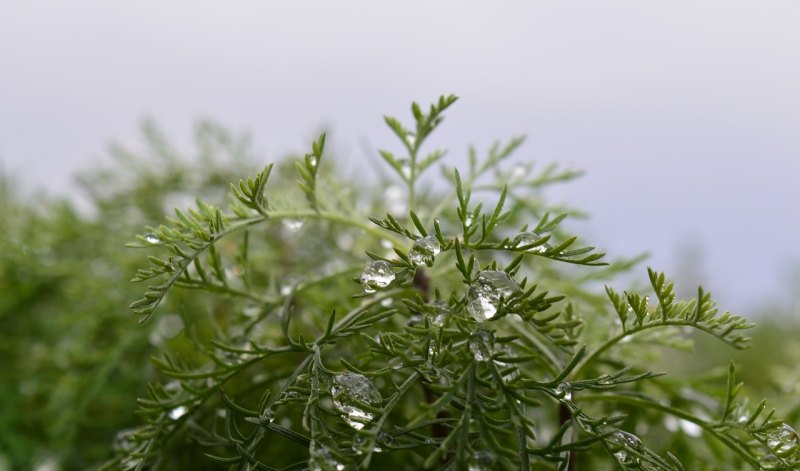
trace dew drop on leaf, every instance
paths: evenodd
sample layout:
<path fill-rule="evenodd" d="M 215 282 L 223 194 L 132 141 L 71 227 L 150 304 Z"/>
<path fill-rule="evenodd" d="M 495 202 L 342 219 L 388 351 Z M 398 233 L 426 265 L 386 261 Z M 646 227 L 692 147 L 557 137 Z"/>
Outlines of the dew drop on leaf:
<path fill-rule="evenodd" d="M 767 445 L 776 455 L 780 456 L 788 454 L 800 445 L 797 432 L 790 426 L 784 423 L 774 429 L 769 431 L 767 435 Z"/>
<path fill-rule="evenodd" d="M 572 401 L 573 396 L 572 391 L 572 387 L 569 383 L 565 382 L 560 384 L 554 389 L 554 393 L 558 399 L 566 401 Z"/>
<path fill-rule="evenodd" d="M 364 410 L 362 404 L 374 407 L 379 407 L 382 400 L 380 393 L 371 380 L 364 376 L 356 373 L 341 373 L 334 377 L 331 392 L 334 405 L 348 424 L 356 430 L 361 430 L 365 424 L 372 420 L 374 416 L 372 412 Z"/>
<path fill-rule="evenodd" d="M 161 243 L 161 240 L 157 235 L 150 233 L 143 235 L 144 240 L 150 244 L 157 244 Z"/>
<path fill-rule="evenodd" d="M 512 296 L 521 292 L 520 288 L 516 281 L 508 275 L 505 271 L 499 270 L 485 270 L 480 272 L 468 291 L 467 298 L 467 309 L 470 314 L 476 321 L 481 322 L 488 320 L 494 317 L 500 307 L 500 302 L 501 298 L 507 300 Z"/>
<path fill-rule="evenodd" d="M 643 446 L 641 440 L 636 436 L 630 433 L 622 431 L 616 431 L 611 435 L 610 439 L 621 447 L 614 452 L 615 457 L 621 464 L 635 464 L 639 463 L 639 458 L 628 450 L 642 450 Z"/>
<path fill-rule="evenodd" d="M 527 253 L 544 253 L 552 249 L 552 246 L 546 242 L 539 242 L 544 238 L 535 232 L 523 232 L 515 237 L 511 245 L 513 248 L 522 249 L 524 248 Z"/>
<path fill-rule="evenodd" d="M 494 340 L 491 332 L 483 330 L 480 330 L 472 334 L 470 341 L 470 349 L 472 352 L 475 359 L 480 362 L 485 362 L 491 359 L 493 352 L 493 346 Z"/>
<path fill-rule="evenodd" d="M 439 242 L 434 236 L 428 236 L 416 240 L 413 245 L 409 253 L 409 257 L 412 263 L 417 266 L 424 264 L 428 266 L 432 266 L 436 255 L 440 253 L 441 249 Z"/>
<path fill-rule="evenodd" d="M 365 292 L 368 293 L 374 293 L 376 290 L 384 288 L 390 284 L 395 279 L 395 275 L 390 266 L 386 261 L 378 260 L 368 264 L 362 273 L 361 278 L 361 282 Z"/>

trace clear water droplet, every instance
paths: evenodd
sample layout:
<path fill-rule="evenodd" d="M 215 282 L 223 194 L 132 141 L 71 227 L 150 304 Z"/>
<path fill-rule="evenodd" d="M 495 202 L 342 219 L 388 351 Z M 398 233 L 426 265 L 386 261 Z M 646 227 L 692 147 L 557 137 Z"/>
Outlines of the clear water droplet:
<path fill-rule="evenodd" d="M 468 462 L 468 471 L 490 471 L 494 469 L 495 460 L 493 455 L 487 452 L 479 451 L 473 454 L 470 458 Z"/>
<path fill-rule="evenodd" d="M 525 248 L 525 251 L 529 253 L 544 253 L 552 249 L 552 246 L 546 242 L 540 242 L 543 238 L 542 236 L 534 232 L 523 232 L 515 237 L 511 245 L 514 248 L 520 249 Z"/>
<path fill-rule="evenodd" d="M 573 396 L 571 383 L 565 382 L 560 384 L 554 389 L 554 393 L 558 399 L 566 401 L 572 401 Z"/>
<path fill-rule="evenodd" d="M 473 223 L 474 219 L 474 213 L 472 212 L 467 212 L 465 215 L 465 222 L 467 226 L 469 226 Z"/>
<path fill-rule="evenodd" d="M 285 228 L 291 232 L 298 232 L 303 226 L 305 222 L 301 219 L 283 219 L 282 223 Z"/>
<path fill-rule="evenodd" d="M 450 310 L 449 306 L 445 301 L 441 300 L 436 300 L 429 305 L 435 309 L 434 313 L 428 316 L 431 325 L 438 328 L 443 326 L 447 318 L 450 314 Z"/>
<path fill-rule="evenodd" d="M 308 462 L 309 470 L 314 471 L 343 471 L 345 468 L 344 464 L 335 459 L 328 448 L 314 440 L 311 440 L 309 447 L 309 460 Z"/>
<path fill-rule="evenodd" d="M 614 384 L 614 380 L 611 376 L 607 374 L 604 374 L 597 378 L 597 383 L 601 385 L 609 385 Z"/>
<path fill-rule="evenodd" d="M 643 450 L 643 445 L 640 439 L 636 436 L 630 433 L 622 431 L 616 431 L 611 435 L 610 439 L 617 444 L 620 448 L 614 451 L 614 455 L 619 462 L 623 464 L 635 464 L 639 463 L 639 458 L 629 451 L 633 450 L 638 451 Z"/>
<path fill-rule="evenodd" d="M 784 423 L 776 428 L 769 431 L 767 435 L 767 444 L 771 451 L 778 456 L 782 456 L 787 454 L 798 447 L 800 443 L 797 432 L 790 426 Z"/>
<path fill-rule="evenodd" d="M 406 135 L 406 140 L 409 145 L 409 146 L 414 147 L 416 144 L 416 136 L 413 132 L 408 132 Z"/>
<path fill-rule="evenodd" d="M 178 420 L 188 412 L 188 410 L 185 406 L 181 405 L 181 406 L 176 407 L 169 412 L 169 418 L 173 420 Z"/>
<path fill-rule="evenodd" d="M 394 302 L 393 298 L 386 298 L 382 300 L 381 299 L 380 305 L 387 308 L 392 306 Z"/>
<path fill-rule="evenodd" d="M 147 243 L 152 244 L 159 244 L 161 243 L 161 239 L 156 235 L 152 233 L 148 233 L 143 236 L 143 237 Z"/>
<path fill-rule="evenodd" d="M 508 275 L 505 271 L 499 270 L 485 270 L 480 272 L 473 283 L 470 287 L 467 294 L 467 310 L 476 321 L 481 322 L 488 320 L 494 317 L 501 306 L 500 305 L 501 298 L 507 300 L 512 296 L 521 292 L 520 288 L 516 281 Z"/>
<path fill-rule="evenodd" d="M 760 458 L 759 461 L 760 468 L 764 470 L 776 469 L 783 466 L 782 460 L 772 453 L 767 453 Z"/>
<path fill-rule="evenodd" d="M 112 448 L 117 451 L 126 452 L 131 452 L 135 448 L 136 444 L 136 440 L 134 436 L 136 429 L 130 428 L 118 431 L 115 436 L 112 443 Z M 1 467 L 0 465 L 0 469 L 4 469 Z"/>
<path fill-rule="evenodd" d="M 436 255 L 440 253 L 441 249 L 439 241 L 433 236 L 428 236 L 416 240 L 413 245 L 409 253 L 409 257 L 412 263 L 417 266 L 424 264 L 428 266 L 432 266 Z"/>
<path fill-rule="evenodd" d="M 493 346 L 494 340 L 493 335 L 491 332 L 484 330 L 478 330 L 472 334 L 470 341 L 470 348 L 476 361 L 483 362 L 489 361 L 493 353 Z"/>
<path fill-rule="evenodd" d="M 343 373 L 335 375 L 331 389 L 332 399 L 337 410 L 341 413 L 344 420 L 352 427 L 357 430 L 361 430 L 366 424 L 373 419 L 373 412 L 363 410 L 361 403 L 374 407 L 379 407 L 382 400 L 380 393 L 371 380 L 364 376 L 356 373 Z"/>
<path fill-rule="evenodd" d="M 376 290 L 384 288 L 390 284 L 395 279 L 395 275 L 390 265 L 386 261 L 378 260 L 368 264 L 362 273 L 361 278 L 361 282 L 365 292 L 368 293 L 374 293 Z"/>

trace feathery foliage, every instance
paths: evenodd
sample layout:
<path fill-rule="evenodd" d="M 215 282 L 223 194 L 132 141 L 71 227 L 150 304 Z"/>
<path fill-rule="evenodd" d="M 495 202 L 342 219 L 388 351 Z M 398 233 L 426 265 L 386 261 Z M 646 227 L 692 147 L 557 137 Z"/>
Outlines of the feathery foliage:
<path fill-rule="evenodd" d="M 575 172 L 523 164 L 504 168 L 522 138 L 493 146 L 482 160 L 473 148 L 466 172 L 442 164 L 444 150 L 421 151 L 456 98 L 448 95 L 425 109 L 414 103 L 410 125 L 388 116 L 384 120 L 400 141 L 400 152 L 379 152 L 402 186 L 378 185 L 378 193 L 351 191 L 327 166 L 324 134 L 294 166 L 295 178 L 271 165 L 231 186 L 226 206 L 201 201 L 139 235 L 131 246 L 149 250 L 149 264 L 137 271 L 132 281 L 146 284 L 142 297 L 129 305 L 144 323 L 160 315 L 158 308 L 177 290 L 197 293 L 182 311 L 186 342 L 179 351 L 165 351 L 153 361 L 167 381 L 151 384 L 139 403 L 144 425 L 123 435 L 108 469 L 175 469 L 191 465 L 193 469 L 338 470 L 387 466 L 391 469 L 646 469 L 665 470 L 739 468 L 795 469 L 800 463 L 800 447 L 795 430 L 761 403 L 751 409 L 742 398 L 734 367 L 715 382 L 692 382 L 650 369 L 647 359 L 659 346 L 680 347 L 687 342 L 687 330 L 697 330 L 737 349 L 747 347 L 747 320 L 719 311 L 702 287 L 696 298 L 680 300 L 664 274 L 648 268 L 653 302 L 644 292 L 607 289 L 605 302 L 596 282 L 606 283 L 636 260 L 606 263 L 604 255 L 566 231 L 562 224 L 573 211 L 544 204 L 541 188 L 577 176 Z M 677 425 L 689 438 L 678 449 L 663 448 L 656 439 Z M 425 179 L 438 163 L 448 184 L 442 191 Z"/>

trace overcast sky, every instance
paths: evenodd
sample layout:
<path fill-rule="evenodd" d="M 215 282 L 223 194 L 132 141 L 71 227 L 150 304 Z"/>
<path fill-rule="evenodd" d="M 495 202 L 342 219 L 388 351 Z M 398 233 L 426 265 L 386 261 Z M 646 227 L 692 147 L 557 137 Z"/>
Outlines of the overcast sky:
<path fill-rule="evenodd" d="M 179 142 L 188 140 L 194 120 L 205 116 L 252 135 L 260 155 L 273 160 L 289 150 L 303 150 L 320 127 L 330 128 L 334 146 L 352 162 L 367 159 L 361 143 L 382 146 L 393 142 L 382 122 L 382 114 L 406 116 L 410 100 L 427 102 L 446 92 L 462 97 L 449 114 L 436 142 L 449 148 L 454 163 L 463 158 L 468 142 L 485 149 L 494 139 L 524 133 L 530 137 L 518 158 L 544 163 L 555 161 L 586 170 L 588 175 L 552 195 L 593 213 L 591 222 L 579 226 L 580 232 L 613 255 L 631 255 L 647 250 L 654 254 L 647 264 L 669 272 L 677 269 L 676 255 L 685 247 L 704 250 L 693 256 L 723 308 L 748 315 L 769 299 L 789 302 L 788 273 L 800 263 L 798 207 L 800 186 L 800 1 L 615 1 L 569 2 L 547 1 L 439 2 L 319 1 L 64 1 L 6 0 L 0 3 L 0 164 L 32 187 L 44 187 L 53 193 L 69 192 L 73 173 L 98 161 L 109 141 L 134 142 L 141 117 L 152 117 Z"/>

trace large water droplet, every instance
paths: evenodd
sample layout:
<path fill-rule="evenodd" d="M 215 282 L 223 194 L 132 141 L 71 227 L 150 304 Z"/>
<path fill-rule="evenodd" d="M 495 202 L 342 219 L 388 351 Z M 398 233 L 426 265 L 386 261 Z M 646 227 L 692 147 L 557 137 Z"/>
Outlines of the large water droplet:
<path fill-rule="evenodd" d="M 357 430 L 361 430 L 365 424 L 373 419 L 373 413 L 362 408 L 362 404 L 374 407 L 379 407 L 382 400 L 380 393 L 371 380 L 364 376 L 356 373 L 342 373 L 334 376 L 331 393 L 334 405 L 341 413 L 344 420 L 352 427 Z"/>
<path fill-rule="evenodd" d="M 298 232 L 303 226 L 305 222 L 301 219 L 283 219 L 282 223 L 283 223 L 284 227 L 291 232 Z"/>
<path fill-rule="evenodd" d="M 552 246 L 546 242 L 540 242 L 544 238 L 535 232 L 523 232 L 515 237 L 511 245 L 513 248 L 522 249 L 524 248 L 527 253 L 544 253 L 552 249 Z"/>
<path fill-rule="evenodd" d="M 468 471 L 489 471 L 495 469 L 493 465 L 494 465 L 495 461 L 494 456 L 488 452 L 478 451 L 473 454 L 470 458 L 468 462 Z"/>
<path fill-rule="evenodd" d="M 365 292 L 368 293 L 374 293 L 376 290 L 384 288 L 390 284 L 395 279 L 395 275 L 390 266 L 386 261 L 378 260 L 368 264 L 362 273 L 361 278 L 361 282 Z"/>
<path fill-rule="evenodd" d="M 470 341 L 470 348 L 476 361 L 485 362 L 491 359 L 493 352 L 493 347 L 494 339 L 491 332 L 483 330 L 478 330 L 472 334 Z"/>
<path fill-rule="evenodd" d="M 144 240 L 147 242 L 151 244 L 159 244 L 161 243 L 161 239 L 156 235 L 152 233 L 148 233 L 143 236 Z"/>
<path fill-rule="evenodd" d="M 767 444 L 773 453 L 779 456 L 785 456 L 798 447 L 800 443 L 797 432 L 790 426 L 784 423 L 776 428 L 769 431 L 767 435 Z"/>
<path fill-rule="evenodd" d="M 169 418 L 173 420 L 178 420 L 188 412 L 188 410 L 185 406 L 181 405 L 181 406 L 176 407 L 169 412 Z"/>
<path fill-rule="evenodd" d="M 309 460 L 308 462 L 309 470 L 314 471 L 343 471 L 346 467 L 334 458 L 329 449 L 325 446 L 313 440 L 312 440 L 309 446 Z"/>
<path fill-rule="evenodd" d="M 479 273 L 476 279 L 470 287 L 467 294 L 467 309 L 474 319 L 480 322 L 493 318 L 496 314 L 500 307 L 500 301 L 502 297 L 506 300 L 514 295 L 521 292 L 519 285 L 505 271 L 499 270 L 484 270 Z"/>
<path fill-rule="evenodd" d="M 428 236 L 416 240 L 413 245 L 409 253 L 409 258 L 414 265 L 420 265 L 424 264 L 428 266 L 432 266 L 436 255 L 439 254 L 441 249 L 439 241 L 433 236 Z"/>

